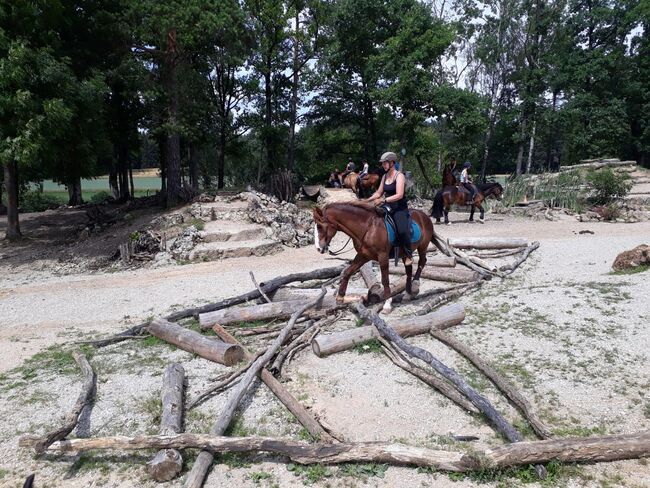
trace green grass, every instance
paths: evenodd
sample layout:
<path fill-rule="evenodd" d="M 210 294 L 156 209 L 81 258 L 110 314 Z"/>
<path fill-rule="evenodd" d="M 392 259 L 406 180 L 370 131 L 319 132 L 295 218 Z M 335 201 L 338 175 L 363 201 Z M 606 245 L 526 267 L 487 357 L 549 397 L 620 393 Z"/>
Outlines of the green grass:
<path fill-rule="evenodd" d="M 60 375 L 78 374 L 80 370 L 72 356 L 73 349 L 60 345 L 53 345 L 29 358 L 20 366 L 12 370 L 20 375 L 22 379 L 27 380 L 40 376 L 44 372 Z M 83 347 L 79 348 L 83 351 L 89 360 L 95 352 L 94 347 Z"/>
<path fill-rule="evenodd" d="M 650 265 L 640 265 L 635 267 L 631 268 L 622 269 L 622 270 L 613 271 L 608 274 L 612 275 L 626 275 L 635 274 L 639 273 L 644 272 L 650 269 Z"/>
<path fill-rule="evenodd" d="M 309 485 L 333 476 L 334 472 L 331 468 L 318 464 L 309 465 L 305 466 L 291 463 L 287 465 L 287 469 L 295 475 L 302 478 L 304 483 Z"/>
<path fill-rule="evenodd" d="M 368 463 L 362 464 L 351 463 L 340 465 L 338 472 L 338 475 L 359 478 L 365 482 L 370 477 L 375 477 L 383 478 L 388 468 L 387 464 Z"/>
<path fill-rule="evenodd" d="M 543 487 L 551 487 L 566 486 L 566 482 L 567 478 L 581 476 L 581 468 L 574 464 L 569 464 L 552 461 L 546 465 L 547 475 L 545 480 L 540 480 L 532 465 L 518 467 L 498 469 L 490 468 L 463 473 L 447 473 L 448 477 L 454 481 L 460 481 L 469 480 L 480 483 L 496 483 L 496 488 L 503 488 L 527 484 L 538 483 Z"/>
<path fill-rule="evenodd" d="M 382 350 L 382 344 L 376 339 L 371 339 L 357 344 L 354 348 L 355 351 L 361 354 L 372 353 L 380 353 Z"/>

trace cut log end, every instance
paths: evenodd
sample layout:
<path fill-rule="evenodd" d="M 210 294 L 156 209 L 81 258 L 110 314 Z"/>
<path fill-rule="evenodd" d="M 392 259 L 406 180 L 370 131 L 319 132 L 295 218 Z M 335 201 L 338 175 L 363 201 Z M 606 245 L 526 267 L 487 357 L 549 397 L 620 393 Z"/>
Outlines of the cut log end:
<path fill-rule="evenodd" d="M 183 460 L 180 452 L 174 449 L 165 449 L 159 451 L 151 461 L 147 463 L 146 468 L 147 472 L 155 481 L 162 482 L 170 481 L 179 474 L 182 469 Z"/>
<path fill-rule="evenodd" d="M 234 365 L 238 363 L 244 359 L 245 355 L 244 349 L 239 345 L 233 344 L 228 347 L 224 353 L 224 361 L 225 365 L 230 366 Z"/>

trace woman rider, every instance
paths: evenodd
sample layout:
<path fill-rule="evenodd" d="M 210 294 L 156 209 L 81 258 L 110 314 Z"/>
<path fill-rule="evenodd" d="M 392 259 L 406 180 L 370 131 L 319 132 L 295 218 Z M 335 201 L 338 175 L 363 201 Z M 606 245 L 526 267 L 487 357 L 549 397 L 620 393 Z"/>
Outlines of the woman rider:
<path fill-rule="evenodd" d="M 405 266 L 412 265 L 412 256 L 410 239 L 408 225 L 409 218 L 407 200 L 405 193 L 405 176 L 394 167 L 397 160 L 397 155 L 393 152 L 386 152 L 380 157 L 380 162 L 385 173 L 376 192 L 367 199 L 368 203 L 383 197 L 381 205 L 387 210 L 394 219 L 397 229 L 397 239 L 398 243 L 403 249 L 406 257 L 405 262 Z"/>

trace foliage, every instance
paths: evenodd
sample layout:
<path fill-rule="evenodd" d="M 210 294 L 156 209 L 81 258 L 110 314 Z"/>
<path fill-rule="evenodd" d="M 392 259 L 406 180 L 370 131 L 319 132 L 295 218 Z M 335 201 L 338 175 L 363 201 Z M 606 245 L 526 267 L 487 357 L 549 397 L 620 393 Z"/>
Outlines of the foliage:
<path fill-rule="evenodd" d="M 597 171 L 592 171 L 588 173 L 587 180 L 594 192 L 592 198 L 595 204 L 606 204 L 618 198 L 624 197 L 629 191 L 632 185 L 629 175 L 624 173 L 618 174 L 608 168 Z"/>
<path fill-rule="evenodd" d="M 113 199 L 112 195 L 107 191 L 101 191 L 94 193 L 90 198 L 90 202 L 96 204 L 100 204 Z"/>
<path fill-rule="evenodd" d="M 44 193 L 38 190 L 29 190 L 20 194 L 19 199 L 19 206 L 21 211 L 26 213 L 33 212 L 41 212 L 50 209 L 58 208 L 62 203 L 59 199 L 52 195 L 47 193 Z"/>

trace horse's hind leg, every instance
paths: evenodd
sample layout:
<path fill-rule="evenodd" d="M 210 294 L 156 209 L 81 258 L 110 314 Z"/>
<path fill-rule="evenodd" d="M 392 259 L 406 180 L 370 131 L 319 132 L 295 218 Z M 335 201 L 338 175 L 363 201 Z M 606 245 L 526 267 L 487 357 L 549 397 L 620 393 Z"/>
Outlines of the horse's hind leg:
<path fill-rule="evenodd" d="M 443 210 L 445 222 L 446 225 L 448 225 L 450 224 L 448 216 L 450 208 L 448 207 L 444 207 Z"/>
<path fill-rule="evenodd" d="M 420 276 L 427 261 L 427 252 L 428 244 L 429 240 L 424 239 L 422 244 L 417 248 L 418 254 L 418 266 L 411 285 L 411 295 L 416 297 L 419 293 L 419 284 Z"/>
<path fill-rule="evenodd" d="M 471 208 L 469 220 L 471 223 L 474 219 L 475 205 L 473 204 L 472 203 Z"/>
<path fill-rule="evenodd" d="M 385 301 L 382 310 L 385 313 L 390 313 L 392 310 L 392 302 L 390 285 L 389 278 L 389 259 L 387 254 L 383 254 L 378 256 L 378 261 L 380 266 L 381 276 L 381 280 L 383 288 L 383 298 Z"/>
<path fill-rule="evenodd" d="M 480 223 L 484 223 L 484 210 L 482 206 L 483 205 L 477 204 L 478 207 L 480 211 L 479 221 Z"/>

